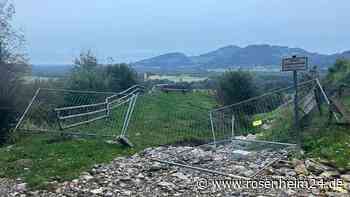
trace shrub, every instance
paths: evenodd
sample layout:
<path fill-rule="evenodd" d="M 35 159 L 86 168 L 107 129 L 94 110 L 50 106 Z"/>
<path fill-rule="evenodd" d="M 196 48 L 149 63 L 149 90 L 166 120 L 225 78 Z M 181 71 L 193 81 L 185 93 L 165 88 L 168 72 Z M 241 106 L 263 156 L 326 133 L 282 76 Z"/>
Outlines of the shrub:
<path fill-rule="evenodd" d="M 248 99 L 257 95 L 257 93 L 256 88 L 254 84 L 252 75 L 248 72 L 240 71 L 229 71 L 227 72 L 226 72 L 219 78 L 217 90 L 217 97 L 219 102 L 224 105 L 227 105 L 239 102 Z"/>

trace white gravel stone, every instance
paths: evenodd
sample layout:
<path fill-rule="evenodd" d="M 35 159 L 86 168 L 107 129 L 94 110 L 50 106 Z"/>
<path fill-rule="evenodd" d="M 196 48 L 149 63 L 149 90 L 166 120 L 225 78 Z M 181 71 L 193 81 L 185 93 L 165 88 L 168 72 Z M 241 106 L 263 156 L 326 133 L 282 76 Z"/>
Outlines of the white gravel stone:
<path fill-rule="evenodd" d="M 23 183 L 0 179 L 0 196 L 17 196 L 24 194 L 31 197 L 30 192 L 35 192 L 35 197 L 92 196 L 147 196 L 220 196 L 224 197 L 235 196 L 245 196 L 249 197 L 262 196 L 324 196 L 326 191 L 321 190 L 317 188 L 312 190 L 303 189 L 299 190 L 280 190 L 276 188 L 268 190 L 241 189 L 236 191 L 220 190 L 213 193 L 213 188 L 207 186 L 202 189 L 198 188 L 198 180 L 227 179 L 227 177 L 216 175 L 181 167 L 165 165 L 151 160 L 149 158 L 165 159 L 174 162 L 183 162 L 189 165 L 211 169 L 234 175 L 251 176 L 255 172 L 284 152 L 284 150 L 270 149 L 264 149 L 256 151 L 256 153 L 244 159 L 238 160 L 232 159 L 232 151 L 247 145 L 243 142 L 238 145 L 224 144 L 215 149 L 211 148 L 204 149 L 187 147 L 165 147 L 149 148 L 145 150 L 140 154 L 136 154 L 131 157 L 118 157 L 108 164 L 96 165 L 90 170 L 91 174 L 86 172 L 82 173 L 80 177 L 69 182 L 59 183 L 55 191 L 42 190 L 38 191 L 27 191 L 25 185 L 22 190 L 17 187 Z M 299 178 L 297 174 L 308 174 L 308 178 L 321 178 L 317 173 L 321 167 L 316 163 L 311 163 L 299 160 L 294 162 L 282 162 L 271 166 L 261 174 L 262 177 L 275 178 Z M 348 174 L 339 176 L 344 180 L 350 178 Z M 336 195 L 336 192 L 332 192 L 331 195 Z M 297 167 L 298 173 L 293 169 Z M 174 155 L 174 157 L 169 157 L 169 154 Z M 349 188 L 344 187 L 345 191 Z"/>

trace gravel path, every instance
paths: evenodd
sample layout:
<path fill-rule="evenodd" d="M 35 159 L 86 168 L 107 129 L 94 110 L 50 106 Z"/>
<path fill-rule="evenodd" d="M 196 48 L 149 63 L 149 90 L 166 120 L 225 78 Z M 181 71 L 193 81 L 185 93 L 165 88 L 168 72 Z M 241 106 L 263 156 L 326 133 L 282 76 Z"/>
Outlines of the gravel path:
<path fill-rule="evenodd" d="M 299 189 L 256 188 L 232 188 L 232 182 L 227 181 L 228 177 L 224 177 L 179 167 L 167 165 L 152 161 L 148 158 L 156 158 L 170 152 L 175 154 L 189 148 L 187 147 L 175 147 L 161 148 L 150 148 L 138 154 L 128 157 L 120 157 L 115 159 L 110 163 L 106 165 L 96 165 L 88 172 L 82 173 L 80 177 L 71 181 L 62 183 L 51 183 L 48 190 L 38 191 L 30 191 L 26 189 L 26 184 L 21 182 L 21 180 L 11 181 L 0 178 L 0 196 L 44 196 L 56 197 L 69 196 L 102 196 L 106 197 L 119 196 L 350 196 L 349 191 L 349 185 L 346 181 L 350 182 L 350 172 L 340 172 L 328 166 L 310 159 L 303 161 L 299 160 L 285 161 L 281 161 L 265 170 L 262 177 L 276 180 L 283 179 L 297 179 L 306 178 L 310 180 L 318 179 L 322 178 L 327 184 L 333 180 L 337 179 L 341 180 L 343 184 L 335 188 L 323 187 L 325 188 L 317 187 L 310 189 L 303 188 Z M 240 165 L 240 163 L 234 163 L 224 164 L 233 160 L 226 160 L 221 158 L 221 164 L 211 157 L 216 156 L 212 150 L 195 149 L 191 149 L 191 153 L 179 154 L 187 158 L 191 156 L 190 161 L 195 161 L 202 165 L 219 165 L 224 166 L 224 169 L 232 169 L 244 175 L 248 171 L 252 171 L 250 166 L 259 165 L 252 160 L 250 165 Z M 241 162 L 247 163 L 247 159 L 241 158 Z M 226 182 L 219 182 L 216 180 L 226 180 Z M 213 166 L 216 170 L 219 166 Z"/>

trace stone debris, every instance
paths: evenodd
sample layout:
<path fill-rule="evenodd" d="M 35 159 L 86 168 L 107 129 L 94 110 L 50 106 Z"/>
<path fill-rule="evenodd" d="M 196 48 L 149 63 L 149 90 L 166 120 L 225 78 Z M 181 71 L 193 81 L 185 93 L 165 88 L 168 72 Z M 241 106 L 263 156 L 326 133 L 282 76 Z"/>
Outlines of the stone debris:
<path fill-rule="evenodd" d="M 94 177 L 89 174 L 91 173 L 85 172 L 83 174 L 82 172 L 81 179 L 88 181 L 89 181 L 94 178 Z"/>
<path fill-rule="evenodd" d="M 305 165 L 306 164 L 301 163 L 297 165 L 296 165 L 294 169 L 295 172 L 299 175 L 308 175 L 308 171 Z"/>
<path fill-rule="evenodd" d="M 341 174 L 337 171 L 327 171 L 323 172 L 319 175 L 324 178 L 339 177 L 340 175 Z"/>
<path fill-rule="evenodd" d="M 307 159 L 305 162 L 306 167 L 312 172 L 318 174 L 322 173 L 322 172 L 330 170 L 331 168 L 316 161 L 311 159 Z"/>
<path fill-rule="evenodd" d="M 20 192 L 24 192 L 28 189 L 25 188 L 27 188 L 27 184 L 25 183 L 19 183 L 21 184 L 17 184 L 16 187 L 16 191 Z"/>
<path fill-rule="evenodd" d="M 239 175 L 242 176 L 249 177 L 277 158 L 287 158 L 289 151 L 289 147 L 274 145 L 264 145 L 264 147 L 255 143 L 236 140 L 233 142 L 224 143 L 214 148 L 212 146 L 188 147 L 159 147 L 151 150 L 147 149 L 142 153 L 145 157 L 159 160 L 163 160 L 175 163 L 179 163 L 221 172 L 227 174 Z M 252 139 L 252 135 L 246 138 Z M 154 167 L 150 168 L 154 170 Z"/>
<path fill-rule="evenodd" d="M 224 144 L 215 149 L 211 147 L 164 147 L 148 148 L 141 152 L 130 157 L 118 157 L 108 164 L 104 165 L 96 165 L 87 172 L 83 172 L 78 178 L 68 182 L 58 183 L 51 189 L 36 191 L 28 191 L 26 184 L 21 179 L 14 181 L 0 179 L 0 196 L 32 196 L 53 197 L 102 196 L 106 197 L 121 196 L 231 196 L 327 196 L 350 196 L 350 174 L 340 174 L 336 169 L 311 159 L 303 160 L 291 160 L 287 158 L 263 169 L 265 165 L 278 156 L 285 155 L 288 151 L 284 149 L 268 148 L 258 148 L 242 149 L 247 145 L 243 143 L 238 145 Z M 311 179 L 323 178 L 327 183 L 337 178 L 342 179 L 344 184 L 336 188 L 290 189 L 278 189 L 226 188 L 216 188 L 207 181 L 202 180 L 228 179 L 228 177 L 203 172 L 177 166 L 172 166 L 157 162 L 151 159 L 161 159 L 183 164 L 215 170 L 229 174 L 249 177 L 258 170 L 264 169 L 259 178 L 290 179 L 304 178 Z"/>
<path fill-rule="evenodd" d="M 345 181 L 350 182 L 350 174 L 345 174 L 340 176 L 342 180 L 343 179 Z"/>

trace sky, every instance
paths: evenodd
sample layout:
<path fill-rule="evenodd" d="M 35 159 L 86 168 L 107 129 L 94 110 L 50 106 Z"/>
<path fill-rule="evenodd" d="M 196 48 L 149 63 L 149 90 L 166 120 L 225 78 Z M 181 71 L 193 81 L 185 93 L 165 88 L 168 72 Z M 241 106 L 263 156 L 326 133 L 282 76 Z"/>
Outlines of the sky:
<path fill-rule="evenodd" d="M 74 58 L 82 51 L 91 49 L 101 61 L 111 56 L 116 62 L 130 62 L 170 52 L 182 52 L 188 55 L 198 55 L 228 45 L 237 45 L 243 47 L 252 44 L 269 44 L 303 48 L 310 51 L 328 54 L 350 50 L 350 0 L 219 0 L 88 0 L 14 0 L 17 12 L 14 24 L 24 32 L 27 42 L 27 52 L 32 64 L 70 64 Z"/>

